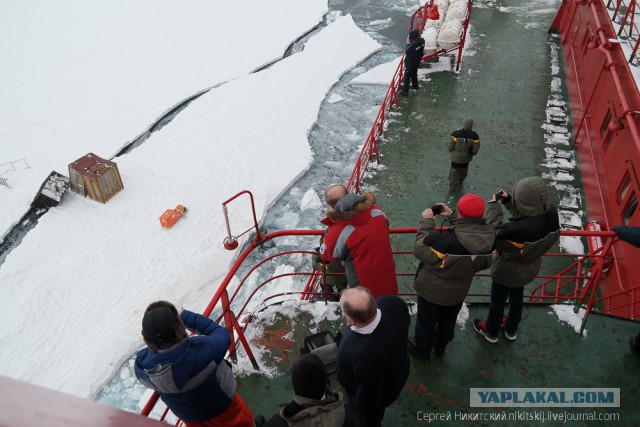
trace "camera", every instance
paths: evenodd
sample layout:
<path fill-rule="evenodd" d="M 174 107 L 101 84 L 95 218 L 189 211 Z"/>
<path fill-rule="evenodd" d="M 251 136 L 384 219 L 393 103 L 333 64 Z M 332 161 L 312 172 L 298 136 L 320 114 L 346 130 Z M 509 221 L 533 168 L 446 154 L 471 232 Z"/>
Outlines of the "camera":
<path fill-rule="evenodd" d="M 434 215 L 438 215 L 443 211 L 443 207 L 441 205 L 437 204 L 430 208 L 432 211 Z"/>
<path fill-rule="evenodd" d="M 508 201 L 512 198 L 510 196 L 506 194 L 503 190 L 500 190 L 499 192 L 495 194 L 495 200 L 498 202 L 503 203 L 510 202 Z"/>

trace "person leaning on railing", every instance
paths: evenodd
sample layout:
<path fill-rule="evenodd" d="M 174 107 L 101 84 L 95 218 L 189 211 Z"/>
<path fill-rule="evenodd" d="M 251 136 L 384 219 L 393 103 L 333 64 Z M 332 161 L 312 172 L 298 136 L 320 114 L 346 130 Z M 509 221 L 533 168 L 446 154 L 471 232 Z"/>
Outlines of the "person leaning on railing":
<path fill-rule="evenodd" d="M 621 240 L 630 244 L 636 247 L 640 248 L 640 227 L 626 226 L 617 226 L 612 229 Z M 632 351 L 640 357 L 640 333 L 634 337 L 631 337 L 629 341 L 629 345 Z"/>
<path fill-rule="evenodd" d="M 325 193 L 326 199 L 335 202 L 333 209 L 327 211 L 322 223 L 327 226 L 319 251 L 321 259 L 327 263 L 341 262 L 344 266 L 349 287 L 363 286 L 370 289 L 375 298 L 383 295 L 399 293 L 392 248 L 389 239 L 389 222 L 381 208 L 375 204 L 373 193 L 365 192 L 361 195 L 349 193 L 345 194 L 346 188 L 342 186 L 332 186 Z M 327 198 L 334 190 L 339 191 L 340 195 L 332 199 Z"/>
<path fill-rule="evenodd" d="M 136 357 L 134 368 L 136 376 L 144 386 L 157 392 L 167 407 L 189 427 L 217 427 L 223 425 L 242 427 L 254 427 L 254 418 L 237 391 L 237 384 L 230 366 L 224 357 L 231 343 L 229 331 L 205 316 L 182 309 L 178 311 L 173 304 L 165 301 L 157 301 L 147 306 L 142 323 L 142 335 L 147 347 L 139 351 Z M 187 327 L 198 334 L 191 337 L 187 334 Z"/>
<path fill-rule="evenodd" d="M 415 276 L 414 285 L 417 295 L 417 313 L 414 340 L 407 343 L 410 352 L 423 362 L 430 363 L 432 348 L 437 359 L 443 359 L 448 342 L 453 340 L 456 321 L 476 272 L 491 267 L 495 237 L 495 228 L 484 219 L 485 201 L 479 196 L 467 193 L 458 201 L 456 212 L 452 211 L 446 204 L 440 203 L 422 212 L 413 250 L 414 255 L 420 262 Z M 447 218 L 449 229 L 440 231 L 436 230 L 435 215 L 441 215 Z"/>
<path fill-rule="evenodd" d="M 499 328 L 503 326 L 505 338 L 510 341 L 516 341 L 516 333 L 522 317 L 524 287 L 535 279 L 540 271 L 543 255 L 555 244 L 559 241 L 560 227 L 557 208 L 549 203 L 547 185 L 541 177 L 527 177 L 516 182 L 510 194 L 502 190 L 493 196 L 488 208 L 487 221 L 496 227 L 496 238 L 495 247 L 497 254 L 491 269 L 491 300 L 486 322 L 475 318 L 473 326 L 476 331 L 492 344 L 498 342 Z M 503 206 L 512 214 L 508 221 L 503 222 Z M 507 316 L 503 316 L 507 299 L 509 300 L 509 311 Z"/>

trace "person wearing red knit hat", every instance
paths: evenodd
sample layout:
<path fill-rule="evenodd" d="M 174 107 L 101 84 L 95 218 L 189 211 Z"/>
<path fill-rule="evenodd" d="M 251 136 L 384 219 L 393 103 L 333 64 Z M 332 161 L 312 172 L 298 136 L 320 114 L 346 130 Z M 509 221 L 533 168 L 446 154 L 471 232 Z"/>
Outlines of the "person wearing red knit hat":
<path fill-rule="evenodd" d="M 467 193 L 458 201 L 457 208 L 457 213 L 460 218 L 482 218 L 484 214 L 485 208 L 485 202 L 481 197 L 471 193 Z"/>
<path fill-rule="evenodd" d="M 419 225 L 414 247 L 414 255 L 420 262 L 415 276 L 414 287 L 418 295 L 417 300 L 418 310 L 414 338 L 408 342 L 409 351 L 423 361 L 430 362 L 432 349 L 437 358 L 442 358 L 448 343 L 453 339 L 456 320 L 469 289 L 475 272 L 488 268 L 492 262 L 492 253 L 495 237 L 495 228 L 487 223 L 484 218 L 485 202 L 481 197 L 474 194 L 465 194 L 459 201 L 455 212 L 444 203 L 440 203 L 422 212 L 422 218 Z M 441 215 L 447 218 L 449 228 L 445 230 L 436 230 L 435 215 Z"/>

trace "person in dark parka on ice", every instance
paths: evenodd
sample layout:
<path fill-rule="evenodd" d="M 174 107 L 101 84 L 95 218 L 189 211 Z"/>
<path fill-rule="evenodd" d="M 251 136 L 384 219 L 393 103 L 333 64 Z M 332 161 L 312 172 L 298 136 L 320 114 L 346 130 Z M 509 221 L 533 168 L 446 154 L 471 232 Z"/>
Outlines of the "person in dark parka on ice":
<path fill-rule="evenodd" d="M 425 40 L 420 37 L 420 32 L 416 29 L 414 29 L 409 32 L 407 39 L 407 45 L 405 49 L 403 85 L 400 93 L 406 96 L 409 92 L 409 84 L 410 82 L 413 89 L 418 90 L 419 88 L 417 73 L 420 63 L 424 53 Z"/>
<path fill-rule="evenodd" d="M 549 203 L 547 185 L 541 177 L 530 177 L 519 180 L 514 184 L 511 194 L 501 191 L 495 195 L 489 203 L 487 218 L 488 222 L 497 227 L 495 248 L 498 253 L 491 270 L 492 285 L 491 290 L 491 301 L 486 322 L 474 319 L 474 329 L 490 343 L 497 343 L 500 326 L 504 327 L 504 336 L 510 341 L 516 341 L 516 332 L 522 316 L 524 287 L 535 279 L 540 270 L 543 256 L 555 244 L 559 241 L 560 227 L 557 208 Z M 512 215 L 508 222 L 503 223 L 503 205 Z M 509 300 L 509 316 L 503 317 L 507 299 Z"/>

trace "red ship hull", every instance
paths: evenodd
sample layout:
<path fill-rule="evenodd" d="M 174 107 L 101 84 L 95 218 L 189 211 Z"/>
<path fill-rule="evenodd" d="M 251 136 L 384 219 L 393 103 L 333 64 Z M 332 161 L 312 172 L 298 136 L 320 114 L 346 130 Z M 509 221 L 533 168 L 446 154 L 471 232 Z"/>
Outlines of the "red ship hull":
<path fill-rule="evenodd" d="M 640 226 L 640 213 L 637 208 L 640 191 L 637 172 L 640 167 L 640 95 L 626 55 L 617 38 L 616 32 L 603 1 L 565 0 L 560 8 L 550 29 L 560 32 L 566 81 L 569 96 L 575 146 L 579 162 L 589 220 L 598 222 L 607 229 L 618 225 Z M 640 302 L 640 292 L 631 291 L 640 284 L 640 249 L 619 241 L 614 246 L 614 259 L 606 277 L 602 278 L 599 289 L 602 295 L 612 297 L 604 300 L 606 310 L 614 309 L 611 314 L 629 318 L 639 318 L 638 304 L 627 305 L 631 301 Z M 619 311 L 614 308 L 625 305 Z"/>

